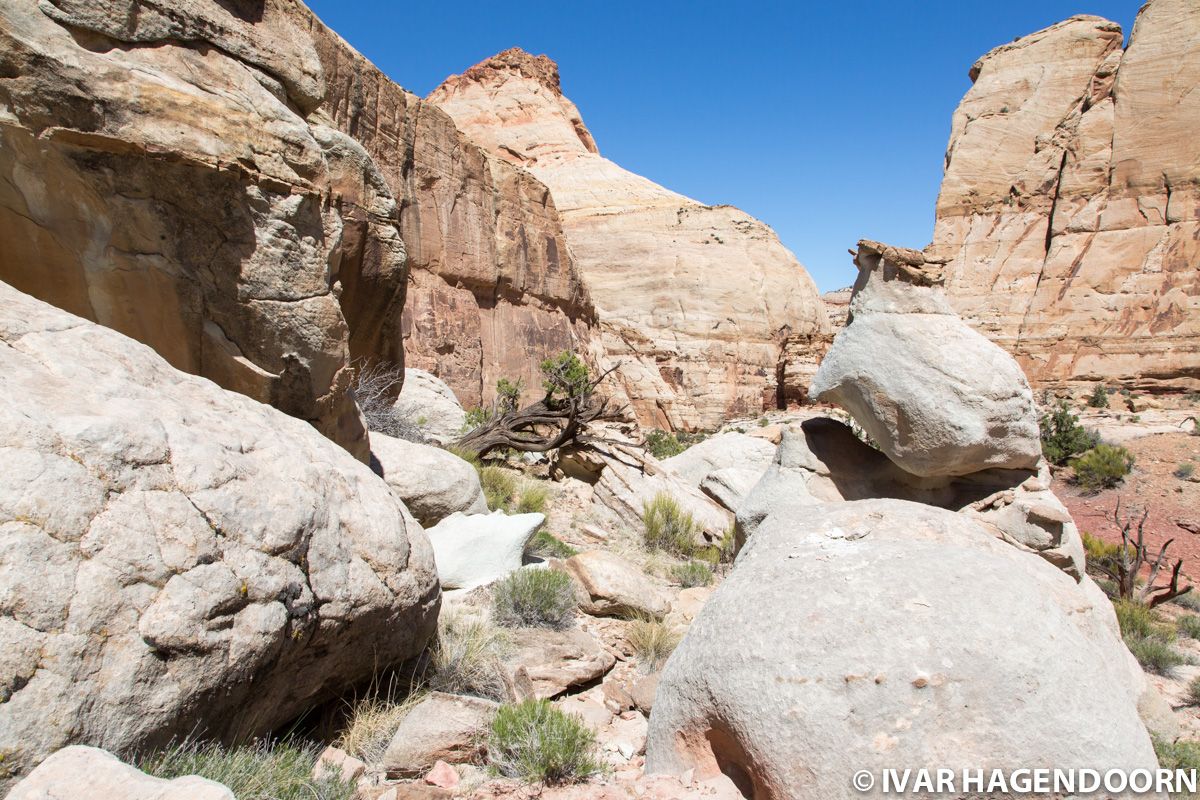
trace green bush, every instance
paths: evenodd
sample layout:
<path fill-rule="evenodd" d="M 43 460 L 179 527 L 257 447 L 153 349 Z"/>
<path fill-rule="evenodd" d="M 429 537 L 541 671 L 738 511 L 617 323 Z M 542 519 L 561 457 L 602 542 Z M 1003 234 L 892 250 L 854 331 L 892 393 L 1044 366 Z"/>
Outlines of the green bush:
<path fill-rule="evenodd" d="M 713 582 L 713 573 L 709 565 L 701 561 L 689 561 L 688 563 L 673 566 L 670 571 L 671 576 L 684 588 L 707 586 Z"/>
<path fill-rule="evenodd" d="M 1118 485 L 1130 471 L 1134 462 L 1132 454 L 1124 447 L 1101 444 L 1069 462 L 1074 471 L 1076 482 L 1087 491 L 1093 492 Z"/>
<path fill-rule="evenodd" d="M 1190 639 L 1200 640 L 1200 616 L 1192 615 L 1186 615 L 1179 618 L 1176 623 L 1176 628 L 1179 634 Z"/>
<path fill-rule="evenodd" d="M 1132 600 L 1123 599 L 1114 602 L 1113 605 L 1122 636 L 1140 638 L 1155 637 L 1164 638 L 1164 629 L 1159 622 L 1156 614 L 1147 606 Z"/>
<path fill-rule="evenodd" d="M 1178 465 L 1172 474 L 1177 478 L 1184 480 L 1190 479 L 1195 472 L 1195 465 L 1191 462 L 1183 462 Z"/>
<path fill-rule="evenodd" d="M 680 636 L 663 622 L 652 619 L 636 619 L 630 625 L 626 634 L 627 640 L 635 654 L 641 667 L 648 672 L 656 671 L 673 651 L 680 641 Z"/>
<path fill-rule="evenodd" d="M 694 445 L 707 438 L 707 434 L 703 433 L 669 432 L 655 429 L 648 432 L 645 436 L 645 447 L 656 459 L 663 460 L 678 455 Z"/>
<path fill-rule="evenodd" d="M 496 713 L 487 736 L 487 752 L 491 767 L 501 775 L 534 783 L 560 784 L 581 782 L 603 770 L 594 733 L 582 720 L 555 707 L 549 701 L 531 699 L 521 703 L 502 706 Z"/>
<path fill-rule="evenodd" d="M 1043 416 L 1040 421 L 1040 434 L 1043 452 L 1047 460 L 1056 465 L 1063 465 L 1072 457 L 1091 449 L 1099 444 L 1099 436 L 1093 431 L 1089 431 L 1082 427 L 1077 416 L 1071 412 L 1066 402 L 1062 400 L 1051 414 Z"/>
<path fill-rule="evenodd" d="M 521 396 L 524 390 L 524 380 L 519 378 L 515 383 L 506 378 L 500 378 L 496 385 L 496 406 L 498 414 L 504 414 L 516 411 L 519 406 Z"/>
<path fill-rule="evenodd" d="M 162 778 L 171 779 L 188 775 L 198 775 L 228 786 L 239 800 L 350 800 L 355 794 L 355 787 L 334 777 L 316 781 L 311 777 L 317 754 L 314 748 L 290 742 L 266 742 L 240 747 L 225 747 L 219 744 L 186 740 L 179 744 L 137 759 L 137 766 L 146 773 Z"/>
<path fill-rule="evenodd" d="M 578 550 L 551 534 L 543 530 L 539 530 L 530 542 L 527 548 L 527 553 L 542 558 L 551 558 L 566 559 L 578 554 Z"/>
<path fill-rule="evenodd" d="M 544 513 L 549 495 L 548 489 L 542 484 L 527 480 L 522 483 L 519 489 L 519 495 L 516 505 L 516 513 Z"/>
<path fill-rule="evenodd" d="M 479 407 L 466 410 L 464 423 L 461 429 L 462 433 L 467 433 L 477 428 L 489 420 L 493 415 L 490 409 Z"/>
<path fill-rule="evenodd" d="M 1193 591 L 1189 591 L 1172 599 L 1170 602 L 1193 611 L 1200 612 L 1200 594 Z"/>
<path fill-rule="evenodd" d="M 1184 741 L 1172 742 L 1155 737 L 1154 746 L 1161 768 L 1171 770 L 1200 770 L 1200 742 L 1194 741 Z"/>
<path fill-rule="evenodd" d="M 1130 651 L 1145 669 L 1160 675 L 1170 675 L 1175 667 L 1188 663 L 1188 659 L 1176 650 L 1169 641 L 1156 637 L 1139 638 L 1133 637 L 1126 637 L 1125 641 Z"/>
<path fill-rule="evenodd" d="M 645 543 L 649 550 L 661 550 L 682 557 L 689 557 L 696 551 L 696 539 L 701 529 L 690 513 L 683 511 L 675 500 L 667 493 L 658 493 L 650 503 L 643 505 L 643 520 L 645 528 Z"/>
<path fill-rule="evenodd" d="M 1189 683 L 1186 696 L 1190 705 L 1196 706 L 1200 706 L 1200 676 L 1195 677 Z"/>
<path fill-rule="evenodd" d="M 1088 398 L 1087 402 L 1089 407 L 1098 408 L 1109 408 L 1108 392 L 1103 385 L 1097 384 L 1092 393 Z"/>
<path fill-rule="evenodd" d="M 480 480 L 489 510 L 509 510 L 517 492 L 517 476 L 512 472 L 501 467 L 490 465 L 480 468 Z"/>
<path fill-rule="evenodd" d="M 540 370 L 544 377 L 543 387 L 548 397 L 552 399 L 558 396 L 566 398 L 578 398 L 583 396 L 590 390 L 591 382 L 589 370 L 586 364 L 574 354 L 568 351 L 564 351 L 557 356 L 544 360 L 540 365 Z"/>
<path fill-rule="evenodd" d="M 574 619 L 577 603 L 573 581 L 566 573 L 553 569 L 519 569 L 495 584 L 492 589 L 493 616 L 499 624 L 509 627 L 541 627 L 559 629 L 567 628 Z"/>
<path fill-rule="evenodd" d="M 770 423 L 769 419 L 763 415 L 758 421 L 758 427 L 767 427 Z"/>

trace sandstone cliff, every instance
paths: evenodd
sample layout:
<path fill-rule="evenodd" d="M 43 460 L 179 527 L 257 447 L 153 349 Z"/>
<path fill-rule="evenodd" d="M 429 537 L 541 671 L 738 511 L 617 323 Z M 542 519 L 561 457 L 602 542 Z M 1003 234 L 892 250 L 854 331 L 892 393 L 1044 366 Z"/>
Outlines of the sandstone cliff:
<path fill-rule="evenodd" d="M 414 364 L 443 375 L 468 406 L 487 399 L 498 375 L 535 377 L 538 359 L 567 347 L 587 351 L 593 311 L 572 264 L 549 192 L 533 177 L 490 157 L 463 137 L 445 114 L 392 83 L 296 1 L 234 5 L 202 0 L 171 4 L 140 0 L 117 10 L 73 0 L 9 4 L 0 8 L 0 271 L 0 278 L 33 295 L 150 344 L 174 365 L 308 420 L 362 458 L 368 453 L 361 418 L 347 394 L 353 360 L 403 362 L 406 343 Z"/>
<path fill-rule="evenodd" d="M 1078 16 L 992 50 L 971 67 L 973 84 L 954 115 L 930 256 L 946 260 L 946 291 L 957 311 L 981 331 L 1015 354 L 1034 384 L 1054 386 L 1081 381 L 1119 381 L 1143 390 L 1200 389 L 1200 138 L 1200 97 L 1194 90 L 1200 79 L 1200 7 L 1190 0 L 1152 0 L 1142 8 L 1125 51 L 1120 26 L 1097 17 Z"/>
<path fill-rule="evenodd" d="M 828 328 L 812 280 L 767 226 L 732 207 L 703 205 L 629 172 L 601 156 L 575 105 L 562 94 L 557 66 L 550 59 L 513 48 L 448 79 L 428 97 L 453 117 L 460 128 L 495 156 L 526 169 L 550 188 L 562 218 L 567 237 L 597 307 L 604 351 L 609 359 L 621 362 L 620 380 L 641 423 L 663 427 L 706 427 L 729 415 L 752 413 L 775 406 L 789 394 L 778 382 L 788 342 L 805 344 Z M 797 378 L 792 387 L 797 394 L 808 380 Z"/>

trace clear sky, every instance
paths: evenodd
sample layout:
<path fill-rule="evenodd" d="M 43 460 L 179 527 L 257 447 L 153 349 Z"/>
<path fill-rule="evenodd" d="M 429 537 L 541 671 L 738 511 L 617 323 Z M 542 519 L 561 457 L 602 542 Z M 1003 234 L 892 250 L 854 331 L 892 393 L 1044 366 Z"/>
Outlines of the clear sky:
<path fill-rule="evenodd" d="M 424 96 L 445 78 L 513 45 L 551 57 L 559 63 L 564 93 L 577 104 L 602 153 L 626 168 L 705 203 L 736 205 L 771 225 L 826 292 L 852 283 L 853 268 L 846 250 L 862 237 L 918 248 L 928 244 L 953 109 L 969 86 L 968 67 L 987 50 L 1075 14 L 1096 14 L 1120 23 L 1128 38 L 1140 0 L 852 0 L 743 3 L 610 0 L 606 2 L 410 2 L 398 0 L 308 0 L 322 19 L 404 88 Z"/>

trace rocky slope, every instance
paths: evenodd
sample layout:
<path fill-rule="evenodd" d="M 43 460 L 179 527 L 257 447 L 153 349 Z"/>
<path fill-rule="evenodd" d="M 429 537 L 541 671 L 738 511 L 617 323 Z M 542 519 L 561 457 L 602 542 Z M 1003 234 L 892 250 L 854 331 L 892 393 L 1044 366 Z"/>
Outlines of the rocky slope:
<path fill-rule="evenodd" d="M 1102 18 L 1078 16 L 990 51 L 970 69 L 974 84 L 955 112 L 930 256 L 946 260 L 946 289 L 955 308 L 981 331 L 1014 353 L 1035 385 L 1108 380 L 1150 390 L 1200 388 L 1200 194 L 1200 144 L 1194 134 L 1200 123 L 1200 98 L 1193 90 L 1200 77 L 1200 7 L 1189 0 L 1151 0 L 1140 12 L 1127 48 L 1123 52 L 1121 27 Z"/>
<path fill-rule="evenodd" d="M 629 172 L 601 156 L 575 105 L 562 94 L 557 66 L 550 59 L 513 48 L 444 81 L 428 98 L 452 116 L 460 128 L 491 153 L 530 172 L 550 188 L 570 244 L 598 309 L 604 354 L 623 363 L 618 375 L 641 423 L 662 427 L 703 427 L 718 424 L 725 416 L 755 413 L 801 393 L 807 378 L 792 375 L 780 386 L 784 351 L 793 341 L 805 346 L 828 327 L 812 280 L 767 226 L 732 207 L 703 205 Z"/>
<path fill-rule="evenodd" d="M 535 178 L 494 159 L 464 139 L 445 114 L 393 84 L 296 1 L 271 0 L 252 9 L 205 0 L 164 5 L 140 0 L 121 10 L 68 0 L 0 7 L 0 238 L 0 276 L 22 290 L 151 345 L 176 366 L 308 420 L 361 457 L 367 457 L 363 425 L 347 395 L 353 359 L 403 363 L 406 342 L 416 364 L 442 374 L 467 404 L 479 404 L 500 375 L 535 377 L 538 358 L 570 347 L 587 351 L 592 308 L 574 269 L 549 192 Z"/>

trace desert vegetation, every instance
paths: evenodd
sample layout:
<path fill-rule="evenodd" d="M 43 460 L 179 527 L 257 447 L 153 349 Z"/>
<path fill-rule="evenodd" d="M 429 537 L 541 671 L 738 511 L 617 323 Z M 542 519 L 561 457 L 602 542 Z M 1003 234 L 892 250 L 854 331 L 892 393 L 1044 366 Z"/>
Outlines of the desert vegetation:
<path fill-rule="evenodd" d="M 577 606 L 574 583 L 568 574 L 555 569 L 529 569 L 517 570 L 492 586 L 492 605 L 493 615 L 497 622 L 507 627 L 538 627 L 561 629 L 568 627 L 573 622 Z"/>
<path fill-rule="evenodd" d="M 498 774 L 531 782 L 550 784 L 577 783 L 603 771 L 594 734 L 581 720 L 556 708 L 545 700 L 527 700 L 521 703 L 500 707 L 487 734 L 487 751 L 489 764 Z"/>
<path fill-rule="evenodd" d="M 356 788 L 333 775 L 317 780 L 311 777 L 317 754 L 315 746 L 292 742 L 264 741 L 242 746 L 228 747 L 215 743 L 192 740 L 183 740 L 168 748 L 150 754 L 138 760 L 139 768 L 151 775 L 164 778 L 198 775 L 228 786 L 239 800 L 351 800 Z"/>
<path fill-rule="evenodd" d="M 647 548 L 652 551 L 663 551 L 673 555 L 686 558 L 691 556 L 696 550 L 699 527 L 690 513 L 683 511 L 675 499 L 664 493 L 659 493 L 643 508 L 644 542 Z"/>

